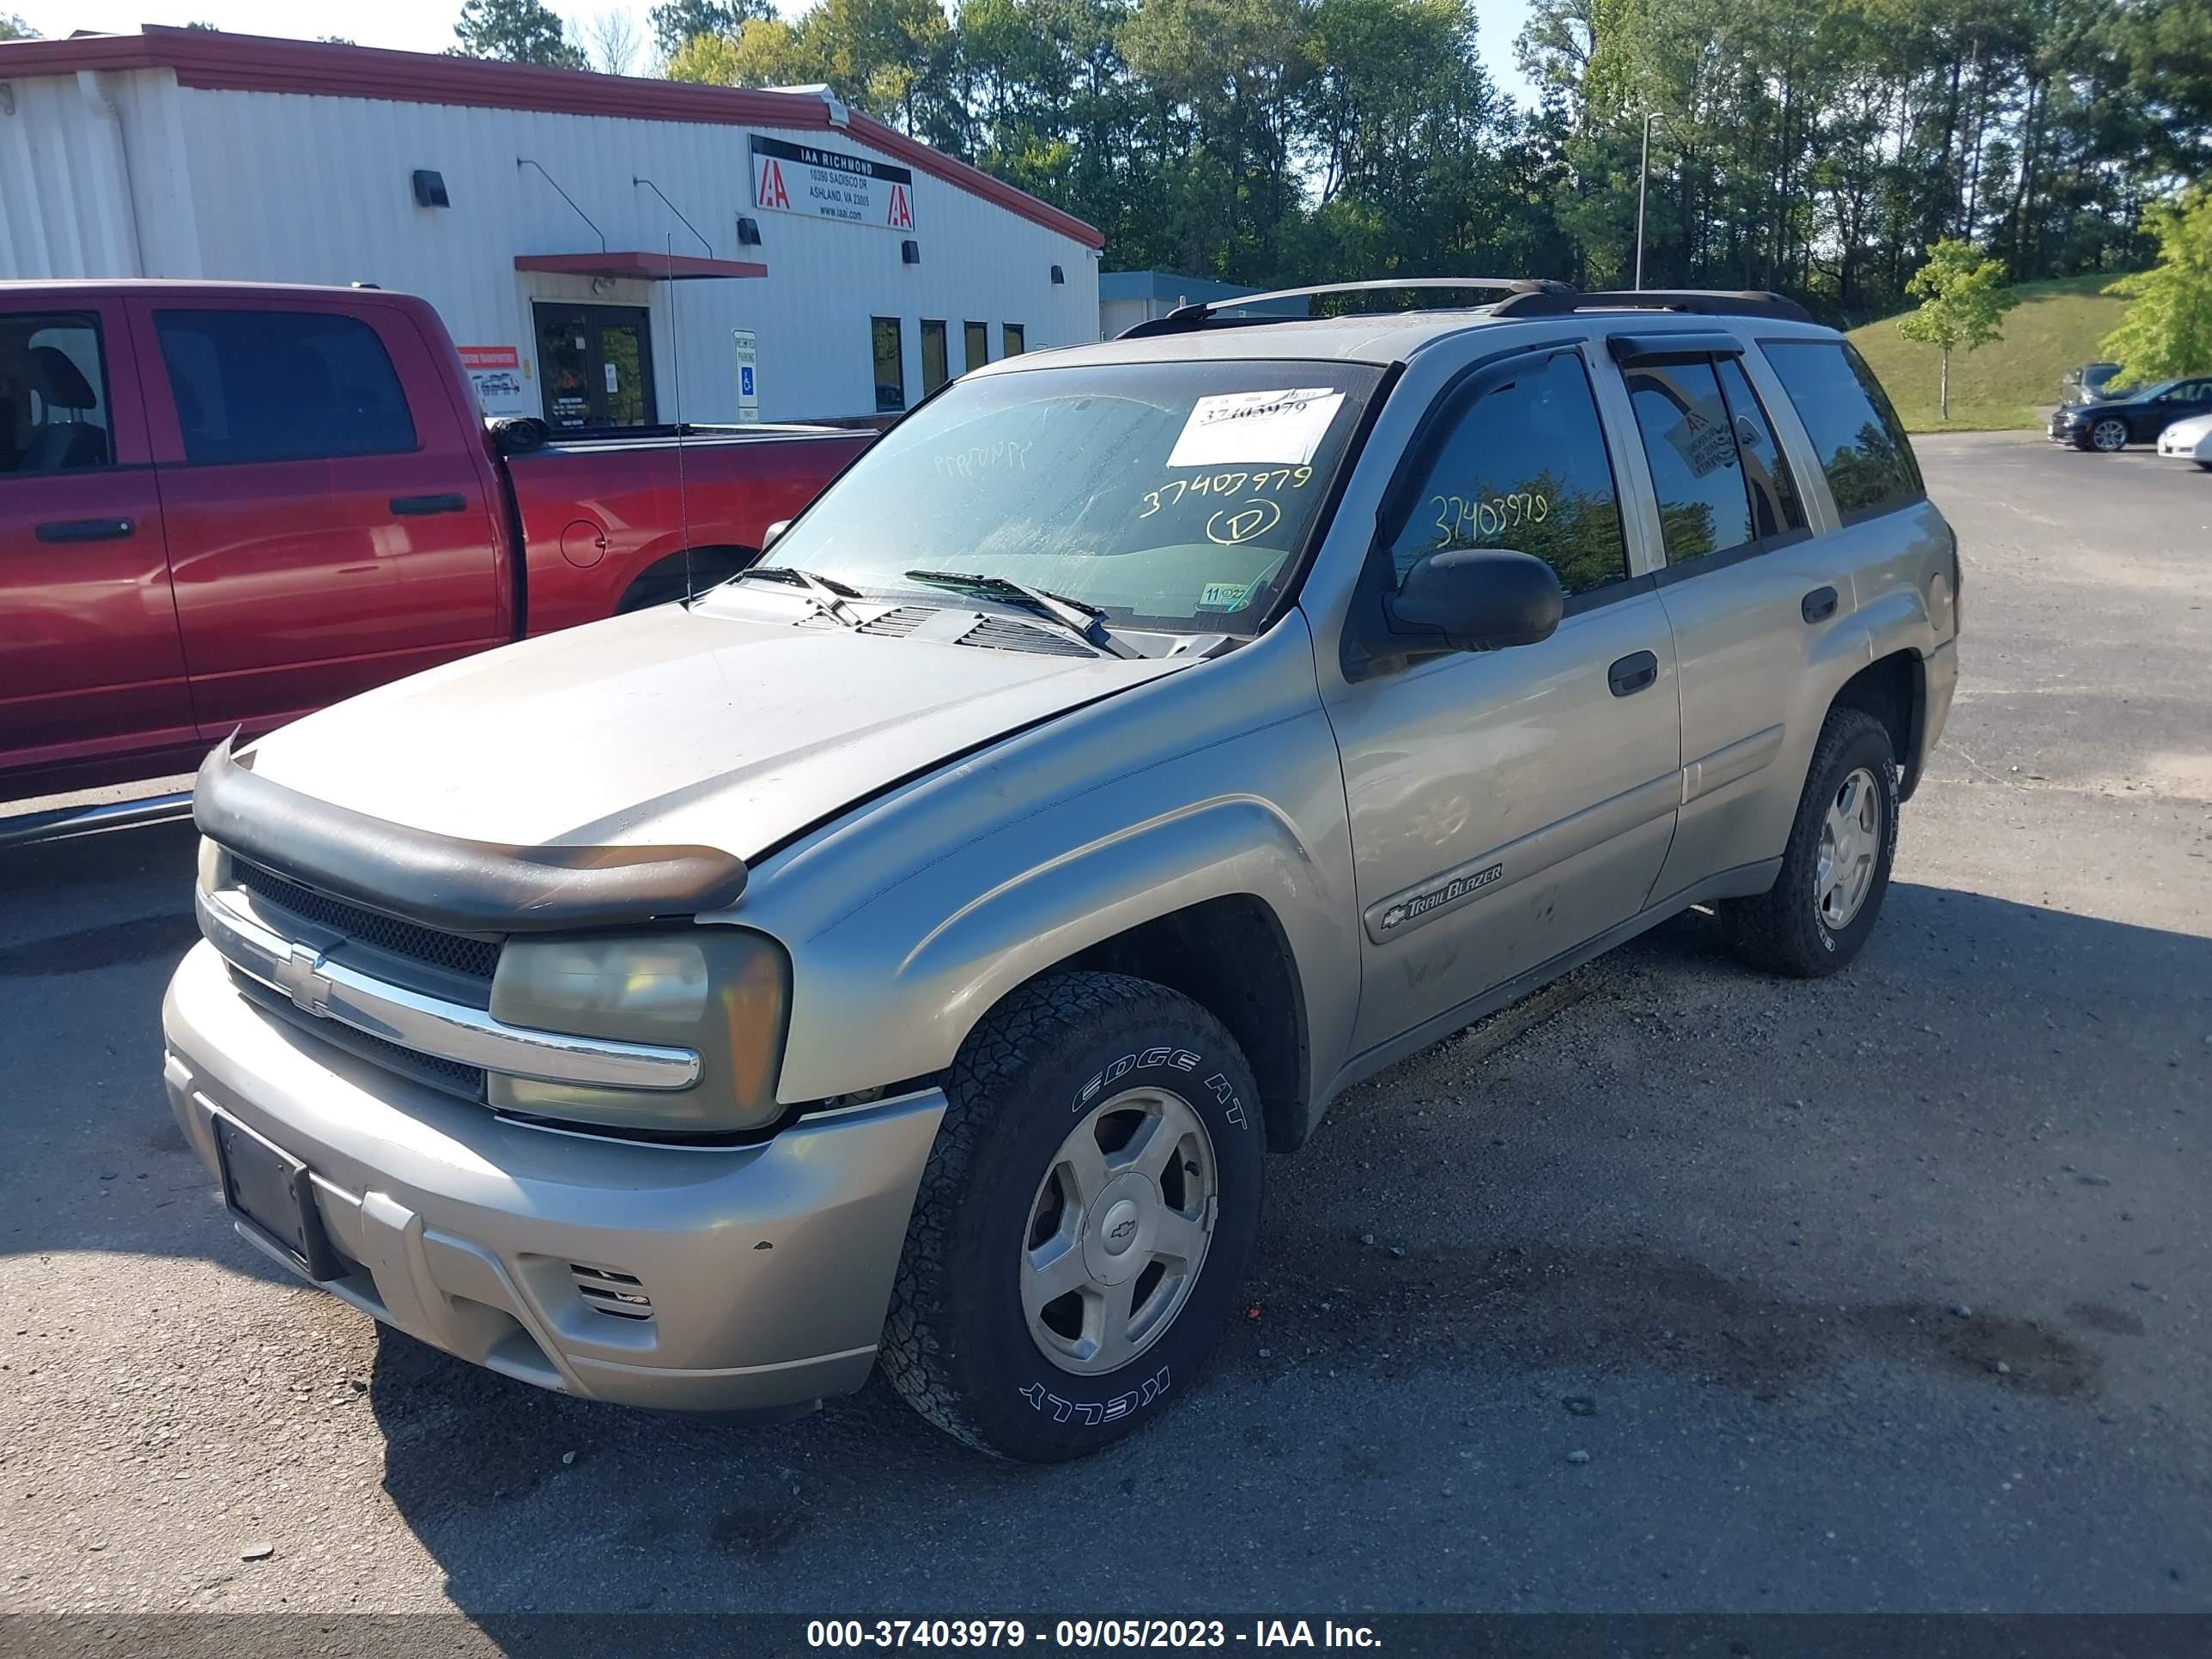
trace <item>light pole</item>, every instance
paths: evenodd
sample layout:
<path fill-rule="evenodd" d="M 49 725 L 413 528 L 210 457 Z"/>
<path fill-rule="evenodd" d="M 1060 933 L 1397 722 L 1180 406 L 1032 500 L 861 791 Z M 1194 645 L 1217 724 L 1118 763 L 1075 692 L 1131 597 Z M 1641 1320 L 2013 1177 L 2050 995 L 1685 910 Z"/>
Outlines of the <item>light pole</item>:
<path fill-rule="evenodd" d="M 1644 288 L 1644 258 L 1646 198 L 1648 181 L 1650 143 L 1654 112 L 1647 112 L 1644 118 L 1642 155 L 1639 173 L 1638 205 L 1635 260 L 1634 289 L 1639 291 Z"/>

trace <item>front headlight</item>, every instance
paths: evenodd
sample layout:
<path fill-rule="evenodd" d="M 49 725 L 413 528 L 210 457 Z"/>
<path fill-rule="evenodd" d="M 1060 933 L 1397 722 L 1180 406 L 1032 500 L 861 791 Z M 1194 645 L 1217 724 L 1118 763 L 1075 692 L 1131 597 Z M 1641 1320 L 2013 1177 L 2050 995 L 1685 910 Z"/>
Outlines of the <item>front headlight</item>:
<path fill-rule="evenodd" d="M 650 1091 L 538 1081 L 492 1073 L 487 1079 L 487 1099 L 495 1108 L 615 1128 L 710 1133 L 762 1128 L 780 1115 L 775 1092 L 787 1019 L 791 969 L 782 947 L 763 935 L 736 928 L 695 927 L 665 933 L 511 939 L 503 949 L 492 985 L 489 1012 L 502 1023 L 535 1030 L 695 1048 L 702 1057 L 700 1080 L 682 1091 Z"/>

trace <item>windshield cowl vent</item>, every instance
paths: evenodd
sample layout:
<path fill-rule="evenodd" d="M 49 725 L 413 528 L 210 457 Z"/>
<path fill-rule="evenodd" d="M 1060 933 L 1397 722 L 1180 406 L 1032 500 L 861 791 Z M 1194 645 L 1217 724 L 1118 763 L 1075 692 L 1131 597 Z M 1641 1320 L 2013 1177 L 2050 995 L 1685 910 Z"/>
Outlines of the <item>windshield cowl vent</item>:
<path fill-rule="evenodd" d="M 1057 634 L 1014 619 L 986 617 L 960 637 L 959 645 L 1066 657 L 1091 657 L 1100 654 L 1071 636 Z"/>
<path fill-rule="evenodd" d="M 867 634 L 893 636 L 903 636 L 910 634 L 937 613 L 936 608 L 920 606 L 902 606 L 881 613 L 863 624 L 857 631 Z"/>

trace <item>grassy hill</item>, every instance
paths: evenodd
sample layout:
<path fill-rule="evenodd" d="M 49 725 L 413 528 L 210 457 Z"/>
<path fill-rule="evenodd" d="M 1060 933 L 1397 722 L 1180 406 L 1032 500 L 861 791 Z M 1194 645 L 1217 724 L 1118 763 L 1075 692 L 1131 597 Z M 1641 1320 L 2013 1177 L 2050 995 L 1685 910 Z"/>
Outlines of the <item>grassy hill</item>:
<path fill-rule="evenodd" d="M 1879 376 L 1911 431 L 1990 430 L 2040 425 L 2034 406 L 2056 404 L 2059 378 L 2065 369 L 2103 357 L 2100 343 L 2118 323 L 2127 301 L 2100 293 L 2113 276 L 2099 275 L 2017 285 L 2011 290 L 2021 302 L 2005 316 L 2002 339 L 1971 354 L 1954 353 L 1951 367 L 1951 420 L 1947 426 L 1938 416 L 1939 352 L 1932 346 L 1909 343 L 1899 334 L 1894 317 L 1850 331 L 1850 337 Z"/>

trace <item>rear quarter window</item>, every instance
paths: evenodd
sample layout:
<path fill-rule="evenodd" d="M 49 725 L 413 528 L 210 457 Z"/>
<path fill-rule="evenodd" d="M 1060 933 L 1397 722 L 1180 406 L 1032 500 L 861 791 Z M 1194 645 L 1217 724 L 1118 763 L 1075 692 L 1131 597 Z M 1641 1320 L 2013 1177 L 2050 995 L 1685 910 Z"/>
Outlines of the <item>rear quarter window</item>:
<path fill-rule="evenodd" d="M 1762 341 L 1763 349 L 1812 441 L 1843 522 L 1849 526 L 1893 511 L 1922 499 L 1925 488 L 1903 427 L 1871 369 L 1847 343 L 1840 340 Z"/>

